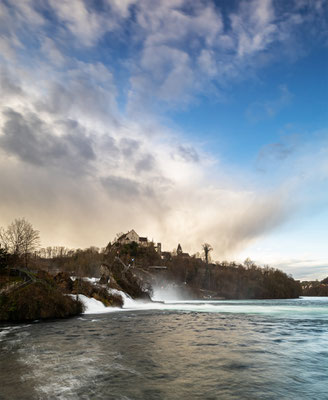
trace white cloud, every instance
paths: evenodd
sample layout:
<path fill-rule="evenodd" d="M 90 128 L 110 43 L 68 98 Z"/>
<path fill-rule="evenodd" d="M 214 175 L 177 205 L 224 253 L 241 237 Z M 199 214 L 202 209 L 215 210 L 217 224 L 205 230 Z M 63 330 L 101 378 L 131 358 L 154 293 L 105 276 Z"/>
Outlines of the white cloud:
<path fill-rule="evenodd" d="M 40 39 L 43 53 L 59 66 L 65 62 L 65 57 L 60 48 L 56 47 L 55 40 L 62 46 L 93 47 L 108 32 L 114 33 L 112 40 L 128 43 L 133 54 L 129 64 L 125 59 L 125 65 L 130 65 L 131 83 L 130 103 L 139 108 L 143 99 L 146 103 L 157 101 L 168 104 L 174 99 L 176 107 L 180 101 L 183 106 L 194 99 L 200 93 L 207 93 L 212 87 L 212 81 L 219 87 L 224 88 L 228 81 L 247 78 L 249 70 L 254 71 L 263 64 L 282 54 L 291 55 L 301 51 L 301 45 L 293 39 L 300 25 L 308 23 L 312 26 L 318 25 L 317 30 L 324 23 L 319 11 L 324 7 L 322 2 L 291 4 L 287 7 L 279 3 L 274 3 L 270 0 L 253 0 L 249 2 L 237 2 L 238 8 L 228 10 L 228 14 L 223 17 L 219 8 L 212 0 L 201 2 L 191 2 L 187 0 L 119 0 L 106 0 L 102 5 L 102 10 L 94 8 L 91 3 L 82 0 L 62 1 L 49 0 L 37 9 L 34 2 L 30 0 L 11 2 L 11 13 L 5 5 L 1 5 L 2 25 L 11 41 L 19 32 L 24 34 L 25 38 L 35 34 Z M 42 16 L 42 11 L 46 10 L 54 13 L 59 21 L 50 39 L 39 33 L 49 22 Z M 161 77 L 154 73 L 152 67 L 156 59 L 163 63 Z M 10 50 L 3 35 L 0 44 L 10 57 Z M 301 13 L 306 8 L 306 19 Z M 167 55 L 172 55 L 168 64 Z M 128 26 L 128 37 L 124 28 Z M 133 9 L 134 19 L 130 18 Z"/>
<path fill-rule="evenodd" d="M 214 44 L 223 27 L 222 18 L 220 14 L 211 3 L 204 5 L 200 5 L 195 3 L 191 6 L 191 2 L 177 0 L 168 2 L 163 0 L 156 3 L 145 1 L 139 4 L 138 21 L 141 28 L 143 28 L 145 37 L 145 47 L 164 44 L 185 44 L 186 40 L 192 43 L 193 39 L 202 40 L 209 46 Z M 188 13 L 182 10 L 186 6 L 192 9 Z"/>
<path fill-rule="evenodd" d="M 294 206 L 293 194 L 298 193 L 299 183 L 292 187 L 280 179 L 260 190 L 255 185 L 239 184 L 244 172 L 234 173 L 204 152 L 200 145 L 184 139 L 177 133 L 166 128 L 153 117 L 144 118 L 144 114 L 136 114 L 134 120 L 119 111 L 117 86 L 114 72 L 99 61 L 78 60 L 69 52 L 70 46 L 94 46 L 107 31 L 124 35 L 120 22 L 129 16 L 132 6 L 135 13 L 135 21 L 129 21 L 132 59 L 130 72 L 131 84 L 130 101 L 135 108 L 140 103 L 165 102 L 178 105 L 189 103 L 199 92 L 206 92 L 212 79 L 222 85 L 237 77 L 243 67 L 257 68 L 253 59 L 259 53 L 268 51 L 273 43 L 281 43 L 300 21 L 296 13 L 276 17 L 271 1 L 251 2 L 248 11 L 243 4 L 231 15 L 231 26 L 225 26 L 222 16 L 212 1 L 198 3 L 181 0 L 107 2 L 108 9 L 103 14 L 82 1 L 48 1 L 62 26 L 50 38 L 43 26 L 48 23 L 35 8 L 32 2 L 13 3 L 13 18 L 4 5 L 0 10 L 8 19 L 3 26 L 2 42 L 8 56 L 7 67 L 2 69 L 0 82 L 3 95 L 0 100 L 0 166 L 2 173 L 0 177 L 0 225 L 6 224 L 18 216 L 26 216 L 40 230 L 45 244 L 66 244 L 70 246 L 104 245 L 119 231 L 135 228 L 139 233 L 153 236 L 170 250 L 180 240 L 187 250 L 196 252 L 203 241 L 210 241 L 219 257 L 233 255 L 240 249 L 278 226 L 289 217 Z M 24 30 L 40 45 L 41 57 L 37 45 L 31 47 L 31 63 L 18 62 L 10 51 L 17 52 L 19 33 Z M 311 173 L 306 171 L 305 182 L 319 171 L 323 178 L 327 167 L 322 153 Z M 301 157 L 288 177 L 303 173 L 304 164 Z M 274 102 L 263 111 L 270 114 L 278 108 Z M 286 98 L 287 91 L 282 89 L 282 101 Z M 26 21 L 22 20 L 23 11 L 27 16 Z"/>
<path fill-rule="evenodd" d="M 41 51 L 48 59 L 53 64 L 58 67 L 62 66 L 68 61 L 66 57 L 64 55 L 59 49 L 55 42 L 55 41 L 48 37 L 44 37 L 44 38 L 41 43 Z"/>
<path fill-rule="evenodd" d="M 275 35 L 277 31 L 277 27 L 274 23 L 274 12 L 271 0 L 254 0 L 251 2 L 242 2 L 240 6 L 239 13 L 231 15 L 232 32 L 236 36 L 237 44 L 237 53 L 238 57 L 243 57 L 248 56 L 265 49 L 275 39 Z"/>
<path fill-rule="evenodd" d="M 200 70 L 208 76 L 210 77 L 214 77 L 217 75 L 218 71 L 218 66 L 215 60 L 215 56 L 213 50 L 203 49 L 200 54 L 198 58 L 198 62 L 200 67 Z"/>
<path fill-rule="evenodd" d="M 264 232 L 272 229 L 286 217 L 286 202 L 281 193 L 274 195 L 241 190 L 214 177 L 217 173 L 213 160 L 191 143 L 186 143 L 173 132 L 168 136 L 165 129 L 157 125 L 155 134 L 145 133 L 144 124 L 126 120 L 114 111 L 116 118 L 109 118 L 106 111 L 97 101 L 105 98 L 102 87 L 95 85 L 90 89 L 90 80 L 107 73 L 101 65 L 81 65 L 80 71 L 85 80 L 77 82 L 73 79 L 63 82 L 64 86 L 53 91 L 54 82 L 41 85 L 25 84 L 25 79 L 29 79 L 29 72 L 20 73 L 20 86 L 10 84 L 14 76 L 7 73 L 3 75 L 2 84 L 14 96 L 9 108 L 4 102 L 0 108 L 2 117 L 0 141 L 2 174 L 0 178 L 1 192 L 1 226 L 20 214 L 31 220 L 42 232 L 43 239 L 46 244 L 66 241 L 69 246 L 86 246 L 92 243 L 103 245 L 119 231 L 135 227 L 138 231 L 150 234 L 163 242 L 164 247 L 170 249 L 180 239 L 188 251 L 196 251 L 204 240 L 211 241 L 218 255 L 224 255 L 253 240 Z M 52 228 L 56 216 L 61 215 L 58 230 Z M 67 76 L 76 77 L 73 69 Z M 40 69 L 38 73 L 41 77 L 44 72 Z M 234 183 L 236 178 L 228 176 Z M 21 184 L 12 185 L 13 180 Z M 109 85 L 111 76 L 108 71 Z"/>
<path fill-rule="evenodd" d="M 179 102 L 182 106 L 193 101 L 198 94 L 213 93 L 213 82 L 216 86 L 216 92 L 219 97 L 227 84 L 236 80 L 246 79 L 260 68 L 284 54 L 287 57 L 297 57 L 303 52 L 302 45 L 296 39 L 298 30 L 303 23 L 303 30 L 310 22 L 309 16 L 317 15 L 319 25 L 324 23 L 317 13 L 315 5 L 308 7 L 306 20 L 299 8 L 295 6 L 285 7 L 270 0 L 257 0 L 239 2 L 236 10 L 230 9 L 224 19 L 219 9 L 212 1 L 202 3 L 179 0 L 150 2 L 149 0 L 143 0 L 136 4 L 136 16 L 137 24 L 133 25 L 135 35 L 134 39 L 141 50 L 136 54 L 131 72 L 131 83 L 130 104 L 135 103 L 140 110 L 140 103 L 145 102 L 147 108 L 154 101 L 170 104 L 174 101 L 176 107 Z M 180 52 L 180 56 L 171 57 L 168 64 L 168 55 Z"/>
<path fill-rule="evenodd" d="M 127 18 L 129 15 L 129 10 L 131 6 L 137 3 L 137 0 L 106 0 L 106 1 L 110 7 L 116 10 L 122 17 Z"/>
<path fill-rule="evenodd" d="M 8 61 L 13 61 L 16 53 L 12 45 L 12 41 L 6 37 L 4 36 L 0 36 L 0 53 L 1 57 Z"/>
<path fill-rule="evenodd" d="M 95 12 L 88 10 L 85 4 L 82 0 L 65 0 L 59 1 L 53 0 L 49 0 L 50 4 L 60 20 L 65 23 L 67 27 L 75 37 L 85 45 L 92 45 L 106 30 L 106 26 L 103 25 L 105 21 L 103 17 Z"/>

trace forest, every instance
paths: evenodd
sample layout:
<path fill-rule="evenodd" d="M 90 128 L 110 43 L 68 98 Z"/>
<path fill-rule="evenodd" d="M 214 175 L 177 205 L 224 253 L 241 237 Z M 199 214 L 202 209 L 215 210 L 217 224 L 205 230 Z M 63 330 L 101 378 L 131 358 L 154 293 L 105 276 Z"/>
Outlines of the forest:
<path fill-rule="evenodd" d="M 316 280 L 317 281 L 303 281 L 301 282 L 302 288 L 302 292 L 304 296 L 328 296 L 328 277 L 326 277 L 326 278 L 320 281 Z"/>
<path fill-rule="evenodd" d="M 84 250 L 70 250 L 58 248 L 49 248 L 46 257 L 38 254 L 34 262 L 41 267 L 50 271 L 65 271 L 78 276 L 99 276 L 100 266 L 104 264 L 109 266 L 113 265 L 117 255 L 126 265 L 130 265 L 133 270 L 147 273 L 142 275 L 145 280 L 149 274 L 158 274 L 149 267 L 156 266 L 168 267 L 156 279 L 162 279 L 165 283 L 170 282 L 188 289 L 193 296 L 232 299 L 260 299 L 295 298 L 303 294 L 300 283 L 280 270 L 268 267 L 260 267 L 247 258 L 243 264 L 234 262 L 219 262 L 211 263 L 206 261 L 206 257 L 186 256 L 173 253 L 162 255 L 156 252 L 153 246 L 142 247 L 135 243 L 123 245 L 110 244 L 103 250 L 92 247 Z"/>
<path fill-rule="evenodd" d="M 0 267 L 21 264 L 32 270 L 43 270 L 53 275 L 62 272 L 79 277 L 101 277 L 101 266 L 105 266 L 110 269 L 122 268 L 117 259 L 132 270 L 136 276 L 145 281 L 145 286 L 149 286 L 156 276 L 156 280 L 162 279 L 165 283 L 170 282 L 182 287 L 187 288 L 194 297 L 203 298 L 246 299 L 263 299 L 296 298 L 302 295 L 302 288 L 300 283 L 280 270 L 268 267 L 260 267 L 248 258 L 244 263 L 228 262 L 210 262 L 209 253 L 212 249 L 208 243 L 203 244 L 203 257 L 196 255 L 190 256 L 186 253 L 172 252 L 157 252 L 154 246 L 143 247 L 134 242 L 122 245 L 117 242 L 109 243 L 107 247 L 102 249 L 94 247 L 74 250 L 59 246 L 43 248 L 38 248 L 39 238 L 38 233 L 30 225 L 27 230 L 31 242 L 20 246 L 16 244 L 8 242 L 9 232 L 7 232 L 7 247 L 5 241 L 6 237 L 2 231 L 2 244 L 0 254 Z M 153 271 L 152 266 L 166 267 L 165 271 L 159 274 Z"/>

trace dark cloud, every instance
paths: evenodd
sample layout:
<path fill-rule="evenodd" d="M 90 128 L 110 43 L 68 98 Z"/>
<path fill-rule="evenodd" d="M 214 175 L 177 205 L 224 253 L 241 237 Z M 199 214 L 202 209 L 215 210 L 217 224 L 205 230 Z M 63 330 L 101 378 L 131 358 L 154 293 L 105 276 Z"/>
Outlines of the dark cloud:
<path fill-rule="evenodd" d="M 153 156 L 150 154 L 146 154 L 146 155 L 142 157 L 139 161 L 136 162 L 135 167 L 137 173 L 139 173 L 145 171 L 150 171 L 154 168 L 155 164 L 155 160 Z"/>
<path fill-rule="evenodd" d="M 3 127 L 0 139 L 0 147 L 10 155 L 14 155 L 21 160 L 39 167 L 52 166 L 65 169 L 69 172 L 79 173 L 85 170 L 87 165 L 96 158 L 93 148 L 92 140 L 86 133 L 84 129 L 75 121 L 70 120 L 57 122 L 52 124 L 44 122 L 34 113 L 28 113 L 24 115 L 9 108 L 2 113 L 6 121 Z M 55 133 L 56 129 L 63 133 L 59 137 Z"/>
<path fill-rule="evenodd" d="M 70 147 L 76 151 L 81 157 L 87 160 L 95 160 L 96 157 L 92 145 L 92 139 L 88 138 L 85 132 L 84 128 L 81 127 L 77 121 L 71 120 L 61 121 L 61 124 L 64 128 L 67 133 L 64 137 L 64 139 Z"/>
<path fill-rule="evenodd" d="M 106 176 L 108 177 L 101 178 L 101 182 L 104 187 L 111 197 L 122 200 L 131 200 L 137 196 L 138 198 L 141 192 L 140 185 L 137 181 L 123 177 L 115 176 Z"/>
<path fill-rule="evenodd" d="M 87 116 L 109 120 L 112 125 L 117 124 L 117 113 L 114 88 L 110 89 L 105 89 L 99 85 L 93 85 L 93 77 L 91 73 L 89 77 L 78 78 L 74 76 L 75 70 L 66 73 L 74 75 L 66 85 L 52 82 L 49 86 L 48 95 L 35 104 L 36 111 L 45 112 L 55 115 L 71 115 L 71 113 L 82 113 Z"/>
<path fill-rule="evenodd" d="M 148 152 L 143 150 L 141 141 L 135 139 L 127 138 L 122 138 L 119 143 L 120 151 L 124 158 L 127 165 L 133 163 L 137 174 L 144 172 L 148 172 L 153 170 L 155 166 L 155 160 L 153 156 Z"/>
<path fill-rule="evenodd" d="M 115 139 L 108 134 L 107 134 L 100 139 L 100 143 L 102 150 L 103 150 L 106 157 L 109 156 L 112 158 L 118 154 L 119 153 L 119 149 L 117 146 Z"/>
<path fill-rule="evenodd" d="M 120 148 L 123 155 L 128 158 L 134 157 L 136 152 L 138 152 L 140 147 L 140 142 L 136 140 L 127 138 L 124 138 L 120 140 Z"/>
<path fill-rule="evenodd" d="M 178 148 L 177 154 L 178 158 L 179 158 L 186 162 L 197 163 L 199 160 L 199 156 L 197 152 L 193 147 L 189 146 L 180 145 Z M 176 155 L 173 157 L 176 158 Z"/>
<path fill-rule="evenodd" d="M 2 96 L 6 96 L 6 98 L 14 96 L 19 96 L 23 95 L 23 91 L 19 85 L 17 81 L 17 78 L 15 82 L 12 76 L 11 76 L 5 68 L 1 68 L 0 71 L 0 82 L 1 94 Z"/>

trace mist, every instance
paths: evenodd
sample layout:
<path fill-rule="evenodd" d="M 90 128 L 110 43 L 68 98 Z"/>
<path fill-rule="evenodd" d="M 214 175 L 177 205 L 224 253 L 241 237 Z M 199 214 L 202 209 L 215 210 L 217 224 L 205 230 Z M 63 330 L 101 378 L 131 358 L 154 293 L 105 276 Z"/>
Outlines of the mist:
<path fill-rule="evenodd" d="M 152 298 L 153 301 L 167 302 L 168 301 L 183 301 L 192 298 L 185 287 L 177 285 L 176 283 L 164 279 L 152 286 L 153 293 Z"/>

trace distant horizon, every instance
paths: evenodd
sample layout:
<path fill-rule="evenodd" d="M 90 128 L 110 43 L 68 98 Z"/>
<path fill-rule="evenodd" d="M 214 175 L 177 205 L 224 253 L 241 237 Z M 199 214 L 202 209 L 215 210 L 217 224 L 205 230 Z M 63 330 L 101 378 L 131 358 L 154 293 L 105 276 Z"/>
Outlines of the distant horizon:
<path fill-rule="evenodd" d="M 298 279 L 321 279 L 328 276 L 327 234 L 328 218 L 328 162 L 328 3 L 324 1 L 222 0 L 106 0 L 0 1 L 0 87 L 2 91 L 0 104 L 0 226 L 6 226 L 16 218 L 25 217 L 40 232 L 44 248 L 51 244 L 84 249 L 133 226 L 137 232 L 149 232 L 168 248 L 173 248 L 178 237 L 184 250 L 190 252 L 207 242 L 213 246 L 213 259 L 242 261 L 249 257 L 258 264 L 280 269 Z"/>

